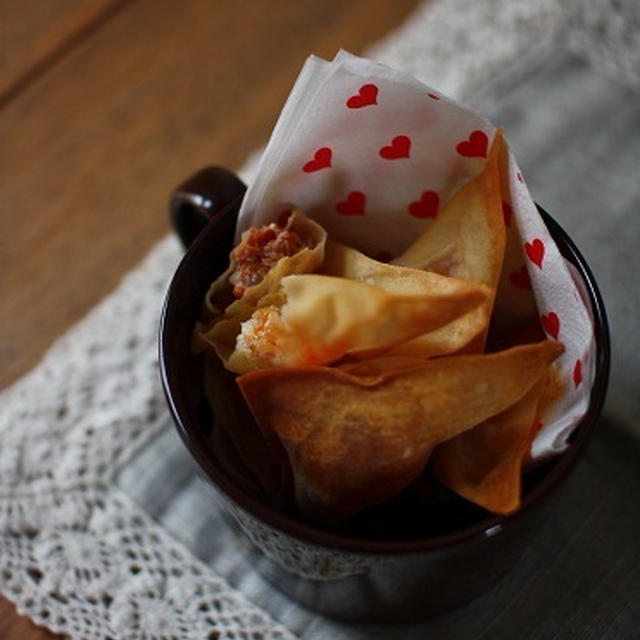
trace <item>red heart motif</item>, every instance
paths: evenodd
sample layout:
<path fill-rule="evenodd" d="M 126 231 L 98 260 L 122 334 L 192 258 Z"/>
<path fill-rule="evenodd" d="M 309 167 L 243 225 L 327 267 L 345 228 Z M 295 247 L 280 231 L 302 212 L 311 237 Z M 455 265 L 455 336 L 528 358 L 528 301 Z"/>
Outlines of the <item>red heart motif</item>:
<path fill-rule="evenodd" d="M 307 162 L 303 166 L 303 172 L 312 172 L 331 166 L 332 150 L 327 147 L 322 147 L 315 152 L 313 159 Z"/>
<path fill-rule="evenodd" d="M 513 212 L 511 205 L 507 201 L 502 201 L 502 207 L 505 226 L 509 227 L 511 223 Z"/>
<path fill-rule="evenodd" d="M 408 136 L 400 135 L 393 138 L 390 145 L 384 146 L 379 150 L 379 154 L 381 157 L 389 160 L 409 157 L 410 153 L 411 140 Z"/>
<path fill-rule="evenodd" d="M 573 380 L 576 389 L 581 383 L 583 378 L 582 375 L 582 364 L 580 359 L 578 359 L 575 364 L 573 372 Z"/>
<path fill-rule="evenodd" d="M 547 314 L 542 314 L 541 319 L 542 325 L 546 333 L 548 334 L 556 340 L 558 339 L 558 337 L 560 326 L 560 322 L 559 318 L 555 312 L 552 311 Z"/>
<path fill-rule="evenodd" d="M 543 242 L 538 238 L 534 238 L 531 243 L 525 241 L 525 250 L 528 257 L 533 263 L 540 268 L 542 268 L 542 264 L 545 252 L 545 246 Z"/>
<path fill-rule="evenodd" d="M 361 86 L 357 94 L 352 96 L 347 100 L 346 105 L 350 108 L 355 109 L 377 104 L 378 87 L 374 84 L 366 84 Z"/>
<path fill-rule="evenodd" d="M 363 215 L 366 201 L 366 197 L 361 191 L 353 191 L 348 194 L 347 199 L 336 204 L 336 210 L 343 215 Z"/>
<path fill-rule="evenodd" d="M 487 157 L 488 139 L 487 135 L 482 130 L 475 130 L 470 134 L 468 139 L 457 144 L 456 149 L 459 154 L 465 157 Z"/>
<path fill-rule="evenodd" d="M 513 272 L 509 276 L 509 280 L 513 286 L 522 289 L 527 290 L 531 290 L 532 288 L 528 272 L 525 266 L 523 264 L 519 269 Z"/>
<path fill-rule="evenodd" d="M 437 94 L 430 92 L 429 91 L 427 95 L 431 98 L 435 100 L 439 100 L 441 98 Z"/>
<path fill-rule="evenodd" d="M 431 190 L 427 190 L 422 192 L 420 200 L 411 202 L 408 208 L 409 213 L 413 216 L 419 218 L 432 218 L 438 215 L 439 197 L 436 191 Z"/>

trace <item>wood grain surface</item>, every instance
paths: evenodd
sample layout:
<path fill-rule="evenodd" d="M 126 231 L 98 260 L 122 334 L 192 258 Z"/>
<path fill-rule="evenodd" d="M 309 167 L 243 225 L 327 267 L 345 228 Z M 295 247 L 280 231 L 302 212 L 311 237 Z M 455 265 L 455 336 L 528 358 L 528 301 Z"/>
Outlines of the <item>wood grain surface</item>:
<path fill-rule="evenodd" d="M 10 100 L 40 75 L 45 73 L 56 61 L 72 50 L 79 40 L 89 35 L 122 6 L 127 0 L 93 0 L 89 2 L 82 0 L 65 0 L 61 2 L 48 1 L 40 2 L 17 2 L 13 0 L 0 0 L 0 105 Z"/>
<path fill-rule="evenodd" d="M 225 0 L 91 0 L 0 1 L 0 312 L 0 387 L 4 387 L 34 366 L 50 343 L 115 287 L 119 281 L 169 229 L 166 207 L 169 191 L 195 170 L 209 163 L 239 168 L 251 150 L 265 143 L 305 57 L 311 53 L 331 58 L 340 47 L 358 53 L 401 23 L 418 4 L 417 0 L 296 0 L 229 2 Z M 0 596 L 0 639 L 56 638 L 17 614 L 12 604 Z"/>

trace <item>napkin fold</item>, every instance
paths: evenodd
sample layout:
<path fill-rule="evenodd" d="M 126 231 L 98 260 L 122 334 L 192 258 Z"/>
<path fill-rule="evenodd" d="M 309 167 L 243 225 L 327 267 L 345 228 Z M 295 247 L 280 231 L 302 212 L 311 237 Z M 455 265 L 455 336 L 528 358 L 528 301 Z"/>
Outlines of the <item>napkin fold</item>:
<path fill-rule="evenodd" d="M 388 261 L 401 253 L 421 233 L 455 191 L 483 170 L 496 127 L 483 117 L 409 75 L 341 50 L 330 63 L 313 55 L 307 59 L 283 109 L 243 201 L 238 218 L 237 240 L 244 229 L 272 222 L 293 206 L 298 206 L 327 229 L 330 236 L 377 259 Z M 541 218 L 514 157 L 510 153 L 503 202 L 507 239 L 503 271 L 496 298 L 496 308 L 513 319 L 537 314 L 546 336 L 564 343 L 565 352 L 556 362 L 563 386 L 561 394 L 546 417 L 532 445 L 531 456 L 536 460 L 565 450 L 570 433 L 587 410 L 594 375 L 595 343 L 589 308 L 568 265 L 557 248 Z"/>

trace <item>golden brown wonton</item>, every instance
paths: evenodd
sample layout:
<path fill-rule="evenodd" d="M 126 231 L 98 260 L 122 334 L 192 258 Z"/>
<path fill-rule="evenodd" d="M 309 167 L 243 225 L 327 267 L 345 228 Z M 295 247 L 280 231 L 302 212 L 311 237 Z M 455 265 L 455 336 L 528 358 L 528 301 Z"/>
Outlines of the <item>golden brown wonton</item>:
<path fill-rule="evenodd" d="M 544 341 L 493 354 L 451 356 L 429 360 L 400 361 L 390 367 L 374 363 L 370 371 L 344 370 L 332 367 L 288 367 L 264 369 L 238 377 L 238 383 L 259 425 L 269 434 L 274 433 L 287 450 L 293 471 L 297 501 L 302 511 L 313 519 L 334 522 L 342 520 L 366 507 L 383 502 L 403 489 L 423 471 L 434 447 L 513 406 L 541 380 L 552 360 L 563 350 L 555 341 Z"/>

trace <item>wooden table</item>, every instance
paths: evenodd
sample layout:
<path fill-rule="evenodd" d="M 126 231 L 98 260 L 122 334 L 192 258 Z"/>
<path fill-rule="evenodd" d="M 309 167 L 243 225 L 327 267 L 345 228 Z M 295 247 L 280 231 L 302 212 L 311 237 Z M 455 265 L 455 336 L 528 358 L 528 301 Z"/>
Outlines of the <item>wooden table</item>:
<path fill-rule="evenodd" d="M 166 206 L 169 190 L 196 169 L 213 162 L 237 169 L 252 149 L 264 144 L 305 57 L 311 53 L 331 58 L 340 46 L 357 54 L 402 22 L 417 5 L 417 0 L 283 0 L 232 2 L 221 0 L 12 0 L 0 0 L 0 291 L 1 306 L 0 387 L 6 386 L 34 366 L 50 343 L 115 287 L 118 282 L 169 229 Z M 17 614 L 12 604 L 0 595 L 0 639 L 56 638 Z"/>

